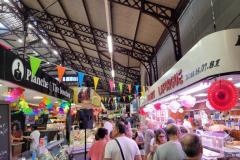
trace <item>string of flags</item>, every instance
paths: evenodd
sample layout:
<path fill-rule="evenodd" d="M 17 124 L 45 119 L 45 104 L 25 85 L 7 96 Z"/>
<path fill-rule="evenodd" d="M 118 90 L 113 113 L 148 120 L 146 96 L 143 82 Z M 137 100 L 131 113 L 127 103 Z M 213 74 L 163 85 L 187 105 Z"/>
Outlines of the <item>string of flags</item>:
<path fill-rule="evenodd" d="M 32 76 L 35 76 L 39 68 L 42 61 L 42 60 L 38 58 L 33 56 L 29 56 L 31 70 L 32 72 Z M 53 64 L 56 65 L 56 69 L 58 73 L 58 78 L 59 82 L 61 82 L 64 74 L 66 70 L 66 67 L 59 65 Z M 118 89 L 121 94 L 123 93 L 123 89 L 124 85 L 128 88 L 128 93 L 131 94 L 133 90 L 132 84 L 125 84 L 121 82 L 119 82 L 118 85 Z M 144 96 L 145 94 L 146 86 L 135 85 L 135 91 L 134 95 L 135 97 L 139 95 L 139 88 L 141 91 L 141 96 Z M 86 74 L 82 72 L 78 71 L 75 72 L 77 72 L 79 87 L 81 87 L 83 86 L 84 78 Z M 109 83 L 110 91 L 113 92 L 116 90 L 116 86 L 113 80 L 109 80 Z M 99 77 L 93 76 L 94 89 L 96 90 L 100 79 Z M 128 95 L 128 99 L 130 99 L 133 97 L 130 95 Z M 126 101 L 126 97 L 124 95 L 123 97 L 124 101 Z M 74 71 L 76 70 L 70 69 Z"/>

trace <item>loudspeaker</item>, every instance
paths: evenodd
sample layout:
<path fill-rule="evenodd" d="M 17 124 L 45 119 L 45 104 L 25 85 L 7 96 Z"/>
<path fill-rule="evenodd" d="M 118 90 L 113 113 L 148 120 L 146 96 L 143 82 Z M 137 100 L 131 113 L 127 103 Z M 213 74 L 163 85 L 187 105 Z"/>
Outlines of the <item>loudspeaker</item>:
<path fill-rule="evenodd" d="M 93 109 L 83 109 L 79 110 L 79 128 L 82 129 L 93 129 Z"/>

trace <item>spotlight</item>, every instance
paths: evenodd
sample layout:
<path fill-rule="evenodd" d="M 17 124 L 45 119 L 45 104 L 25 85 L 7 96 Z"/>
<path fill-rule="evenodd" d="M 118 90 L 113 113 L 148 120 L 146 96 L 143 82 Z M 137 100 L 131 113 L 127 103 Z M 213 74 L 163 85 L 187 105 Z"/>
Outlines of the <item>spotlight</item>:
<path fill-rule="evenodd" d="M 43 38 L 42 41 L 43 43 L 47 45 L 48 44 L 47 40 Z"/>
<path fill-rule="evenodd" d="M 23 43 L 23 40 L 21 39 L 16 40 L 20 43 Z"/>

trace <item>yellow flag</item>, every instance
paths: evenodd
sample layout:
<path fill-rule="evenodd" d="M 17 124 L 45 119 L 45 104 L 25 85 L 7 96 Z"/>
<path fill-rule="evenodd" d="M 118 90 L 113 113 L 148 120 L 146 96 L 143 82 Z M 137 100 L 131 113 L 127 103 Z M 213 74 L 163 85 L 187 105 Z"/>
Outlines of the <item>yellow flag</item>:
<path fill-rule="evenodd" d="M 94 83 L 94 88 L 96 91 L 97 87 L 99 81 L 99 77 L 95 77 L 94 75 L 93 79 Z"/>

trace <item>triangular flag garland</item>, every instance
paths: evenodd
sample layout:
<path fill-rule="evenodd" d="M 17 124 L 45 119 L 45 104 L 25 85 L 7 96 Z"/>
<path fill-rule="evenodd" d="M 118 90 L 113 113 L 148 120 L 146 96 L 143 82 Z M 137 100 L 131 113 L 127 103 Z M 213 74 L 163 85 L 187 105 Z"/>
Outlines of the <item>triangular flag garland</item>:
<path fill-rule="evenodd" d="M 82 87 L 84 76 L 85 74 L 82 72 L 78 72 L 78 78 L 79 86 Z"/>
<path fill-rule="evenodd" d="M 32 74 L 34 77 L 39 68 L 42 61 L 42 60 L 36 57 L 30 56 L 29 60 L 32 72 Z M 61 82 L 66 69 L 67 68 L 59 65 L 54 64 L 57 66 L 58 76 L 59 82 Z M 77 72 L 79 85 L 81 87 L 83 85 L 85 73 L 81 72 Z M 96 90 L 100 79 L 101 78 L 93 76 L 94 85 L 94 89 Z M 148 86 L 142 86 L 141 91 L 141 95 L 144 96 L 145 96 L 146 91 L 144 90 L 148 89 Z M 121 94 L 123 91 L 123 85 L 125 85 L 121 82 L 118 83 L 119 91 Z M 128 88 L 129 93 L 133 92 L 132 91 L 132 85 L 130 84 L 126 84 L 126 85 Z M 137 96 L 139 92 L 139 85 L 135 85 L 136 95 Z M 111 85 L 113 87 L 109 87 L 115 89 L 115 82 L 114 84 L 112 80 Z M 126 101 L 126 97 L 124 96 L 123 95 L 123 100 Z M 103 102 L 105 99 L 105 103 L 107 101 L 107 97 L 104 99 L 103 97 Z M 72 70 L 74 69 L 68 68 Z M 131 95 L 131 97 L 130 100 L 132 97 Z M 111 101 L 111 98 L 110 99 Z"/>
<path fill-rule="evenodd" d="M 30 65 L 32 73 L 33 78 L 37 72 L 42 60 L 38 58 L 32 56 L 28 56 L 30 57 Z"/>
<path fill-rule="evenodd" d="M 61 66 L 57 65 L 58 77 L 58 79 L 61 83 L 62 79 L 62 78 L 65 72 L 66 68 L 66 67 Z"/>
<path fill-rule="evenodd" d="M 94 84 L 94 88 L 96 91 L 98 83 L 100 78 L 95 76 L 93 78 Z"/>

